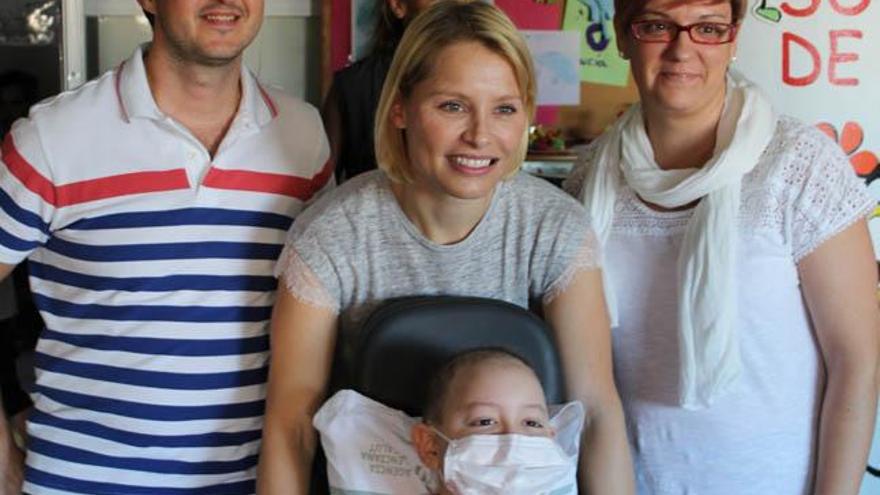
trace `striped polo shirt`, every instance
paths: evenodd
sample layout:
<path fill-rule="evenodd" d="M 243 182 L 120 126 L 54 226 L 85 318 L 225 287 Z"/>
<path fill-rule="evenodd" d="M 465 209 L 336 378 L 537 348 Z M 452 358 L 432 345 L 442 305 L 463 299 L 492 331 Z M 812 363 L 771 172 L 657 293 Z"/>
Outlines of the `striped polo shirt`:
<path fill-rule="evenodd" d="M 293 219 L 313 197 L 333 184 L 327 141 L 317 112 L 304 102 L 263 88 L 249 71 L 242 69 L 242 97 L 239 110 L 214 158 L 186 128 L 161 112 L 151 96 L 140 49 L 120 67 L 81 87 L 35 106 L 27 119 L 18 120 L 3 141 L 0 169 L 0 263 L 15 264 L 27 258 L 35 301 L 46 323 L 36 351 L 35 409 L 30 420 L 25 491 L 32 494 L 253 494 L 268 368 L 268 325 L 276 283 L 271 273 Z"/>

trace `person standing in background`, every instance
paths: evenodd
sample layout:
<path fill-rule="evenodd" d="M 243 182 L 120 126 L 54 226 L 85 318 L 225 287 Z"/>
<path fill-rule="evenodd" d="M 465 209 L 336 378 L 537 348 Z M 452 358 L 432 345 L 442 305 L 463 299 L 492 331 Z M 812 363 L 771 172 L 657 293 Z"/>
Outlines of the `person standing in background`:
<path fill-rule="evenodd" d="M 336 178 L 340 183 L 361 173 L 377 168 L 373 137 L 375 115 L 382 87 L 396 48 L 408 23 L 435 0 L 376 0 L 375 11 L 377 15 L 369 55 L 336 73 L 330 90 L 323 104 L 321 112 L 330 142 L 332 159 L 336 167 Z"/>
<path fill-rule="evenodd" d="M 96 80 L 32 107 L 29 117 L 17 121 L 2 142 L 0 176 L 0 280 L 17 264 L 28 259 L 34 299 L 46 323 L 36 351 L 37 381 L 30 418 L 23 490 L 30 494 L 253 493 L 262 422 L 268 355 L 267 327 L 277 283 L 271 273 L 290 223 L 309 201 L 333 183 L 327 142 L 317 111 L 305 103 L 263 87 L 242 64 L 242 52 L 255 37 L 263 19 L 263 0 L 138 0 L 154 26 L 152 42 L 137 49 L 131 58 Z M 5 422 L 0 422 L 0 494 L 20 492 L 23 467 Z"/>
<path fill-rule="evenodd" d="M 743 0 L 616 0 L 615 22 L 620 48 L 630 63 L 641 101 L 588 148 L 564 187 L 586 205 L 605 252 L 605 285 L 613 322 L 615 378 L 624 404 L 639 494 L 788 495 L 856 495 L 862 480 L 877 409 L 880 314 L 874 295 L 878 277 L 866 219 L 876 205 L 838 146 L 814 127 L 777 114 L 759 88 L 730 68 L 747 3 Z"/>

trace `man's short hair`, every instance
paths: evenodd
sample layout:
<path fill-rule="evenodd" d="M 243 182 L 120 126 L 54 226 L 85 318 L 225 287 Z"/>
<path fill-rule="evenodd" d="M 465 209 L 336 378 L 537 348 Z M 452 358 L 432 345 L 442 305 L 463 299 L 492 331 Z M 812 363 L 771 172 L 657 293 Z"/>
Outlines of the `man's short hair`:
<path fill-rule="evenodd" d="M 534 373 L 534 369 L 524 358 L 506 349 L 498 347 L 484 347 L 462 352 L 454 356 L 444 363 L 433 375 L 428 387 L 423 412 L 423 421 L 430 424 L 439 424 L 442 420 L 451 385 L 461 371 L 489 361 L 505 361 L 523 365 Z"/>

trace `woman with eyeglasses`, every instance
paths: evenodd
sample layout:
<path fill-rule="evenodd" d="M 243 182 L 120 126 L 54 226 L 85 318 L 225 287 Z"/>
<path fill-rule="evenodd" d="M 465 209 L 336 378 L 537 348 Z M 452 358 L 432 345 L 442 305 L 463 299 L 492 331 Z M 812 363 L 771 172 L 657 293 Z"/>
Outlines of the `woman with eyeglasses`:
<path fill-rule="evenodd" d="M 605 283 L 612 320 L 615 378 L 624 404 L 639 494 L 785 495 L 792 494 L 855 494 L 859 492 L 876 413 L 880 317 L 876 301 L 877 269 L 865 218 L 875 204 L 837 146 L 812 127 L 779 114 L 753 84 L 729 68 L 747 5 L 746 1 L 616 0 L 615 24 L 621 53 L 630 60 L 641 100 L 590 146 L 564 187 L 586 205 L 602 246 Z"/>

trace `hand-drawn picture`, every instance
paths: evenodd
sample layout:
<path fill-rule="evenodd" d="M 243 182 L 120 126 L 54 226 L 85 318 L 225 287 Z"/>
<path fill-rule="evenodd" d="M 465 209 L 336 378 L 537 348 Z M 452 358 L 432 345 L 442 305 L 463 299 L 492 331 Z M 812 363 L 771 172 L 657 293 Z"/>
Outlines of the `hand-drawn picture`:
<path fill-rule="evenodd" d="M 757 2 L 752 12 L 757 19 L 774 23 L 780 22 L 783 16 L 782 11 L 778 8 L 773 6 L 769 6 L 767 0 L 762 0 Z"/>
<path fill-rule="evenodd" d="M 619 55 L 613 25 L 613 17 L 614 9 L 612 0 L 569 0 L 565 5 L 563 30 L 578 32 L 581 39 L 580 72 L 582 81 L 618 86 L 625 86 L 629 76 L 629 63 Z"/>
<path fill-rule="evenodd" d="M 858 175 L 865 178 L 869 178 L 877 171 L 878 165 L 878 157 L 874 152 L 867 150 L 860 150 L 864 142 L 864 132 L 862 127 L 859 123 L 850 121 L 845 123 L 840 134 L 833 124 L 826 122 L 818 123 L 817 127 L 839 144 L 848 157 L 854 169 Z"/>
<path fill-rule="evenodd" d="M 537 101 L 538 105 L 576 105 L 580 103 L 579 50 L 579 42 L 577 33 L 569 31 L 561 31 L 523 31 L 534 61 L 536 73 L 538 90 Z"/>

